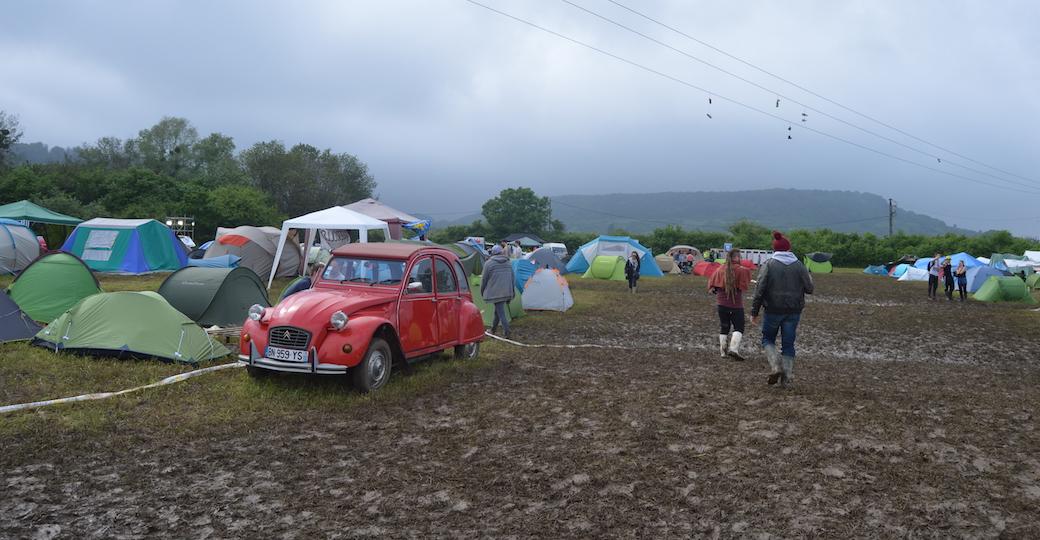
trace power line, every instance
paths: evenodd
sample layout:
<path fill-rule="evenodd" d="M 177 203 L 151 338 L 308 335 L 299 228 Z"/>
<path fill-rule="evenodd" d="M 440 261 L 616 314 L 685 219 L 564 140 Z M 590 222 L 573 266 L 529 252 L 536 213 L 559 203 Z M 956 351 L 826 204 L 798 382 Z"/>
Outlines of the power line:
<path fill-rule="evenodd" d="M 660 26 L 702 45 L 767 75 L 845 110 L 910 138 L 960 158 L 1008 175 L 1035 183 L 1037 180 L 1013 173 L 969 157 L 919 137 L 867 114 L 859 111 L 829 98 L 799 84 L 769 71 L 678 29 L 649 16 L 615 0 L 607 0 L 607 1 Z"/>
<path fill-rule="evenodd" d="M 892 159 L 945 175 L 992 187 L 1034 195 L 1040 195 L 1040 191 L 1035 190 L 1029 191 L 992 183 L 942 170 L 903 158 L 796 122 L 718 93 L 712 92 L 697 85 L 605 50 L 534 23 L 473 0 L 464 0 L 467 2 L 497 14 L 594 51 L 637 68 L 718 98 L 758 113 L 781 121 L 790 125 L 796 125 L 801 129 Z"/>
<path fill-rule="evenodd" d="M 560 1 L 634 34 L 725 74 L 804 108 L 827 118 L 841 123 L 875 137 L 938 161 L 943 157 L 907 144 L 835 116 L 732 72 L 637 30 L 578 4 L 570 0 L 560 0 Z M 947 163 L 965 170 L 1011 184 L 1033 188 L 1040 184 L 1034 181 L 1030 184 L 1015 181 L 951 161 L 947 158 Z"/>

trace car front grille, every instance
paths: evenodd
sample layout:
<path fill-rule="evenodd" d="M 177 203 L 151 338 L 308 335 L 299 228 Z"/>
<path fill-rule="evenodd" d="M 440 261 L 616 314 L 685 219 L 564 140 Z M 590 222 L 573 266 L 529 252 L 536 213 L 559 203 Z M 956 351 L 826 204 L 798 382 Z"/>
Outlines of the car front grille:
<path fill-rule="evenodd" d="M 310 334 L 306 331 L 299 328 L 288 326 L 273 327 L 269 332 L 269 345 L 291 349 L 306 350 L 310 339 Z"/>

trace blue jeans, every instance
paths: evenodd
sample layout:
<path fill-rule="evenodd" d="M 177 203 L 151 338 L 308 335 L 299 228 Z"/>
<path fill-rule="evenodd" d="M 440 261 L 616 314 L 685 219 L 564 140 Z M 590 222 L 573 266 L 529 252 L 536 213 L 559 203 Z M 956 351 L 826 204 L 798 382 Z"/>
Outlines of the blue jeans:
<path fill-rule="evenodd" d="M 762 325 L 762 346 L 771 345 L 775 347 L 777 334 L 781 332 L 781 339 L 782 343 L 781 348 L 783 356 L 795 357 L 795 343 L 797 327 L 800 320 L 800 313 L 790 314 L 775 314 L 765 313 Z"/>

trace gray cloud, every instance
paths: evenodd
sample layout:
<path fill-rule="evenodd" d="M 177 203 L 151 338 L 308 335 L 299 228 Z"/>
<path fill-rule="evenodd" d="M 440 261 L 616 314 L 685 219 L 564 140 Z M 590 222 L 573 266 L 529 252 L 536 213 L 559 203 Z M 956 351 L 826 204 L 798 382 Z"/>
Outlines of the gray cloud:
<path fill-rule="evenodd" d="M 716 98 L 641 71 L 458 0 L 375 2 L 186 2 L 22 3 L 6 6 L 8 23 L 0 37 L 0 108 L 20 115 L 27 139 L 69 146 L 107 135 L 128 137 L 166 115 L 187 116 L 202 132 L 219 131 L 233 136 L 241 149 L 272 137 L 355 153 L 369 164 L 385 201 L 413 212 L 470 211 L 503 187 L 527 184 L 543 194 L 797 187 L 868 191 L 896 198 L 905 207 L 972 228 L 1006 228 L 1040 236 L 1040 196 L 995 189 L 899 163 L 799 129 L 800 106 L 753 88 L 557 1 L 489 0 L 485 2 L 711 90 Z M 918 2 L 721 2 L 711 6 L 679 1 L 629 2 L 635 7 L 754 63 L 940 145 L 1038 181 L 1040 56 L 1040 38 L 1032 27 L 1040 12 L 1036 3 Z M 639 19 L 603 0 L 574 0 L 759 83 L 864 126 L 871 124 Z M 991 183 L 1008 184 L 953 167 L 953 155 L 942 165 L 810 112 L 809 126 L 912 160 Z M 717 99 L 726 95 L 794 120 L 794 140 L 786 140 L 786 124 Z M 888 136 L 924 147 L 888 131 Z"/>

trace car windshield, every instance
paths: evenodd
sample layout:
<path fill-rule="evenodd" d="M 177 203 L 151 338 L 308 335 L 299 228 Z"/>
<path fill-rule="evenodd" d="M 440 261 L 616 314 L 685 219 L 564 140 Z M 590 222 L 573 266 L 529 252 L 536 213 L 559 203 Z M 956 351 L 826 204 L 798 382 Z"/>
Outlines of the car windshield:
<path fill-rule="evenodd" d="M 404 272 L 405 262 L 398 260 L 385 260 L 347 257 L 334 257 L 327 265 L 322 275 L 322 279 L 344 283 L 358 283 L 362 284 L 392 286 L 400 284 Z"/>

